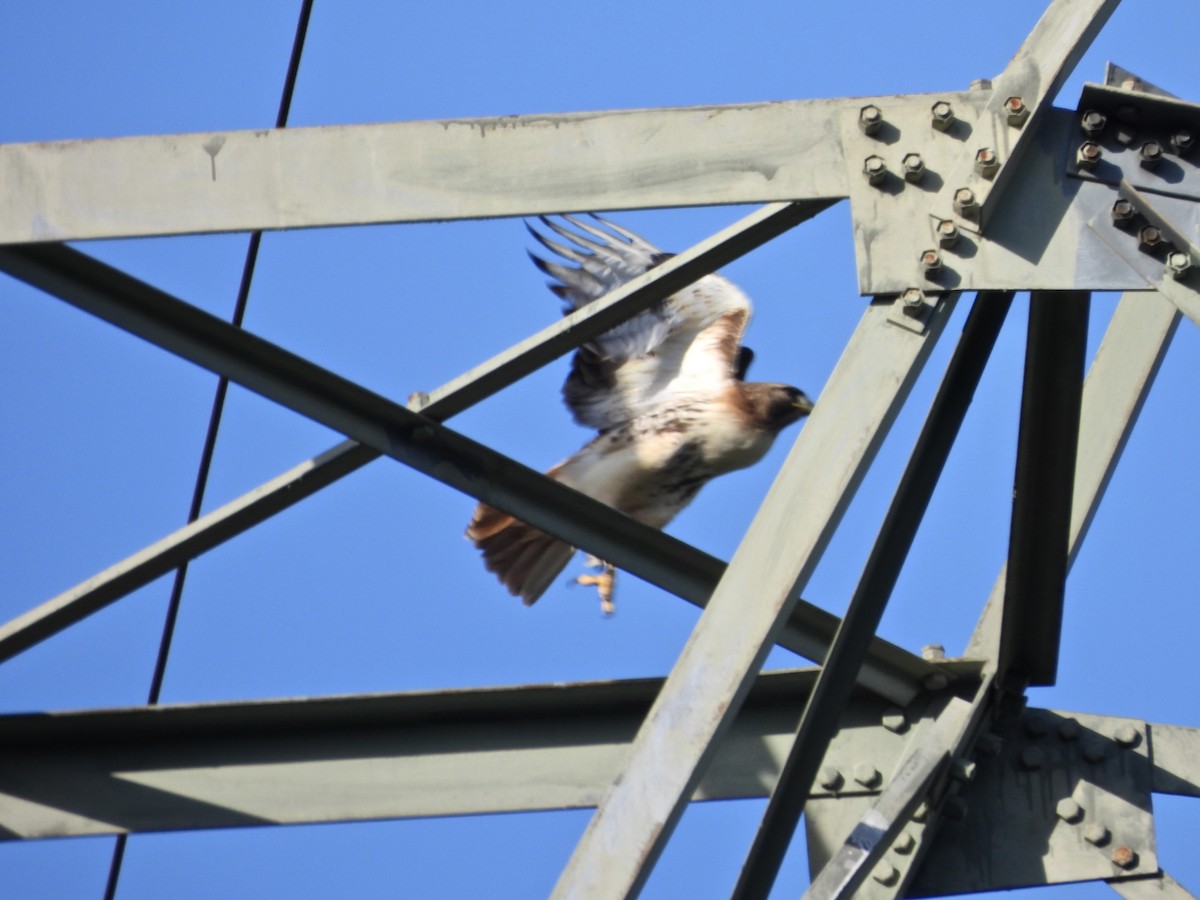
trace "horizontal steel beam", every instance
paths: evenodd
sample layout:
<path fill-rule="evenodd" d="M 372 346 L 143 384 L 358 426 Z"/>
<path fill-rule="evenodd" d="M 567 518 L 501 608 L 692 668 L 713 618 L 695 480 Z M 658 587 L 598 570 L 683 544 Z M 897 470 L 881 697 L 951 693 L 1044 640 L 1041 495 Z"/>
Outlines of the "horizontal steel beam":
<path fill-rule="evenodd" d="M 630 740 L 662 685 L 661 679 L 442 691 L 0 716 L 0 840 L 251 825 L 471 814 L 592 807 L 621 769 Z M 769 673 L 759 679 L 693 800 L 765 796 L 770 789 L 816 669 Z M 907 741 L 877 725 L 886 701 L 859 692 L 847 707 L 847 732 L 829 750 L 847 770 L 864 757 L 886 770 Z"/>
<path fill-rule="evenodd" d="M 492 502 L 699 605 L 705 604 L 724 567 L 720 561 L 615 512 L 393 403 L 66 247 L 51 246 L 0 248 L 0 268 L 306 414 L 475 497 Z M 257 511 L 278 508 L 287 485 L 277 478 L 257 501 L 236 500 L 228 517 L 217 511 L 146 551 L 0 628 L 0 649 L 10 656 L 117 599 L 123 593 L 165 571 L 185 553 L 198 553 L 254 522 Z M 897 702 L 908 703 L 931 670 L 924 660 L 877 640 L 862 680 Z M 425 403 L 444 416 L 511 378 L 519 377 L 531 363 L 524 353 L 548 353 L 535 339 L 534 347 L 512 352 L 455 382 Z M 802 601 L 779 641 L 811 659 L 824 653 L 839 619 Z M 555 341 L 571 330 L 576 342 L 611 323 L 576 315 L 551 330 Z M 345 444 L 325 455 L 324 464 L 347 472 L 369 460 L 360 448 Z M 770 207 L 761 213 L 762 228 L 780 228 L 779 220 L 798 215 L 792 207 Z M 800 204 L 797 208 L 806 216 L 824 204 Z M 314 475 L 303 465 L 294 470 L 303 479 Z M 695 258 L 680 254 L 681 266 L 697 264 Z M 678 289 L 669 279 L 663 290 Z M 630 294 L 644 282 L 630 285 Z"/>
<path fill-rule="evenodd" d="M 242 131 L 0 145 L 0 184 L 5 184 L 5 202 L 0 208 L 0 244 L 524 215 L 562 211 L 752 203 L 846 196 L 848 179 L 859 177 L 860 160 L 849 166 L 843 157 L 839 122 L 843 111 L 857 110 L 871 99 L 846 98 L 751 104 Z M 951 94 L 912 97 L 926 106 Z"/>

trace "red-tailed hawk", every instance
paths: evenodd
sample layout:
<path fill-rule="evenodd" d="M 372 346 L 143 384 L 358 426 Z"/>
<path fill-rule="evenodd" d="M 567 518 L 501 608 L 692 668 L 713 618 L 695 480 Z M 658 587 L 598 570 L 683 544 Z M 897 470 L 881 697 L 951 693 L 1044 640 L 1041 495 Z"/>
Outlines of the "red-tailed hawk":
<path fill-rule="evenodd" d="M 797 387 L 743 381 L 753 353 L 739 343 L 752 311 L 748 298 L 731 282 L 715 274 L 706 276 L 651 308 L 579 347 L 562 394 L 577 423 L 597 429 L 600 433 L 577 453 L 550 469 L 546 475 L 656 528 L 662 528 L 689 503 L 703 485 L 718 475 L 754 464 L 767 452 L 780 430 L 811 412 L 812 403 Z M 554 279 L 549 288 L 565 302 L 564 314 L 579 309 L 671 257 L 635 234 L 597 217 L 609 231 L 571 217 L 564 217 L 577 231 L 542 217 L 545 226 L 572 243 L 565 246 L 530 228 L 530 232 L 544 247 L 574 266 L 530 256 L 538 267 Z M 484 503 L 478 505 L 465 535 L 481 550 L 487 569 L 528 606 L 537 600 L 568 563 L 576 549 Z M 613 567 L 601 562 L 603 574 L 580 576 L 579 583 L 598 585 L 604 612 L 611 612 Z"/>

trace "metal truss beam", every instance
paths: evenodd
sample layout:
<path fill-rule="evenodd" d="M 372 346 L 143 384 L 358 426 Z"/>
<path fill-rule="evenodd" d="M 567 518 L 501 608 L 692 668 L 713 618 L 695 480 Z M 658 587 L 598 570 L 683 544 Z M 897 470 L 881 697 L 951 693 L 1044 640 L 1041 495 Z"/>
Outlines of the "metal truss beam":
<path fill-rule="evenodd" d="M 476 689 L 0 716 L 0 840 L 95 834 L 593 807 L 622 767 L 630 741 L 662 685 L 662 678 L 623 681 Z M 816 669 L 772 672 L 759 678 L 692 800 L 764 796 L 770 791 Z M 851 728 L 829 749 L 833 763 L 849 768 L 855 759 L 871 758 L 881 769 L 902 752 L 905 740 L 877 725 L 886 702 L 860 691 L 846 707 Z"/>
<path fill-rule="evenodd" d="M 695 604 L 704 605 L 724 570 L 720 561 L 580 495 L 417 415 L 66 247 L 50 246 L 0 248 L 0 268 L 341 431 L 464 492 L 510 510 L 522 518 L 589 549 Z M 650 279 L 636 281 L 600 305 L 592 318 L 573 316 L 425 398 L 425 408 L 442 417 L 455 413 L 612 323 L 598 313 L 612 310 L 625 297 L 647 306 L 711 265 L 718 265 L 824 207 L 823 203 L 771 206 L 743 220 L 731 248 L 717 237 L 657 268 L 667 270 L 655 294 L 644 290 Z M 203 552 L 280 507 L 291 478 L 283 476 L 120 564 L 7 624 L 0 632 L 0 652 L 11 655 L 56 632 L 168 570 L 185 555 Z M 883 641 L 875 641 L 863 681 L 898 702 L 909 702 L 931 670 L 928 663 Z M 784 645 L 808 657 L 823 656 L 839 620 L 818 608 L 801 602 L 779 638 Z M 343 444 L 318 459 L 328 471 L 343 475 L 372 458 L 353 444 Z M 304 484 L 317 489 L 333 479 L 315 478 L 316 465 L 293 470 Z"/>
<path fill-rule="evenodd" d="M 771 489 L 755 517 L 634 742 L 627 767 L 598 808 L 555 888 L 556 897 L 632 896 L 639 891 L 754 678 L 796 595 L 804 586 L 945 323 L 955 298 L 947 295 L 937 303 L 922 335 L 891 324 L 892 303 L 874 302 L 866 312 Z"/>
<path fill-rule="evenodd" d="M 1195 895 L 1181 885 L 1167 873 L 1160 871 L 1155 878 L 1110 880 L 1108 885 L 1117 893 L 1128 900 L 1195 900 Z"/>
<path fill-rule="evenodd" d="M 0 216 L 0 244 L 526 215 L 564 211 L 751 203 L 846 197 L 848 179 L 860 177 L 856 168 L 844 165 L 838 122 L 843 111 L 857 110 L 871 99 L 843 98 L 725 106 L 637 110 L 140 137 L 0 145 L 0 182 L 8 187 Z M 959 100 L 960 93 L 912 97 L 927 108 L 937 99 Z"/>
<path fill-rule="evenodd" d="M 1082 292 L 1060 293 L 1035 292 L 1031 298 L 1004 605 L 1001 630 L 998 668 L 1002 675 L 1009 669 L 1026 683 L 1038 686 L 1055 684 L 1070 541 L 1070 523 L 1086 354 L 1087 327 L 1090 295 Z"/>
<path fill-rule="evenodd" d="M 769 895 L 802 813 L 811 786 L 834 733 L 909 550 L 941 474 L 1011 304 L 1012 294 L 982 294 L 977 298 L 891 504 L 861 578 L 802 715 L 794 741 L 733 894 L 734 898 L 764 898 Z"/>
<path fill-rule="evenodd" d="M 1076 461 L 1067 553 L 1068 566 L 1074 561 L 1098 508 L 1180 321 L 1180 311 L 1162 295 L 1130 293 L 1121 298 L 1095 356 L 1084 385 L 1079 417 L 1078 457 Z M 990 594 L 978 624 L 965 651 L 967 655 L 992 660 L 998 659 L 1003 601 L 1008 571 L 1002 570 Z"/>

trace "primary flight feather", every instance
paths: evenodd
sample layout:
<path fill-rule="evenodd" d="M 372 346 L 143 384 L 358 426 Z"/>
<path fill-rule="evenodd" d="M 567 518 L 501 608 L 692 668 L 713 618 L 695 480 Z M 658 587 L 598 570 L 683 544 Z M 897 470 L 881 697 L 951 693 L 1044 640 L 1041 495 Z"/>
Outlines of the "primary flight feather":
<path fill-rule="evenodd" d="M 752 310 L 748 298 L 727 279 L 712 273 L 578 348 L 562 394 L 577 423 L 599 430 L 597 436 L 576 453 L 545 474 L 652 527 L 663 528 L 714 476 L 749 466 L 763 457 L 782 428 L 808 414 L 813 405 L 800 389 L 781 384 L 744 381 L 752 353 L 740 343 Z M 634 233 L 596 216 L 597 225 L 564 215 L 566 225 L 542 217 L 541 221 L 560 241 L 531 228 L 532 235 L 561 262 L 530 255 L 538 268 L 554 279 L 549 288 L 565 302 L 564 314 L 581 308 L 671 257 Z M 576 549 L 482 502 L 476 508 L 466 535 L 482 553 L 486 568 L 527 605 L 536 601 L 570 561 Z M 611 611 L 613 568 L 603 563 L 603 574 L 577 579 L 599 587 L 603 609 Z"/>

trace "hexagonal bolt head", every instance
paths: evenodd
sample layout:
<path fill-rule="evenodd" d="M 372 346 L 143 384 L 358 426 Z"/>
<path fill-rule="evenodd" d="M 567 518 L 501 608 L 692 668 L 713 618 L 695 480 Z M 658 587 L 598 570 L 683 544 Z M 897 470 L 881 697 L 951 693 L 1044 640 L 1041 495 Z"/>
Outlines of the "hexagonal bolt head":
<path fill-rule="evenodd" d="M 874 871 L 872 876 L 875 881 L 883 885 L 888 886 L 896 884 L 900 878 L 900 873 L 898 869 L 889 862 L 884 861 L 878 864 Z"/>
<path fill-rule="evenodd" d="M 939 661 L 945 659 L 945 648 L 943 644 L 933 643 L 922 646 L 920 653 L 922 658 L 927 661 Z M 952 230 L 956 240 L 958 235 L 958 230 L 956 225 L 950 220 L 940 220 L 937 227 L 938 234 L 940 239 L 943 234 L 945 225 Z"/>
<path fill-rule="evenodd" d="M 1097 822 L 1093 822 L 1084 827 L 1082 834 L 1084 839 L 1095 846 L 1102 846 L 1110 840 L 1111 834 L 1107 827 Z"/>
<path fill-rule="evenodd" d="M 1154 251 L 1164 243 L 1164 239 L 1160 231 L 1156 226 L 1148 225 L 1141 228 L 1138 233 L 1138 237 L 1140 249 L 1147 251 Z"/>
<path fill-rule="evenodd" d="M 921 181 L 925 175 L 926 169 L 925 164 L 919 153 L 907 153 L 902 160 L 902 166 L 905 180 L 911 183 L 917 183 Z"/>
<path fill-rule="evenodd" d="M 1075 823 L 1079 821 L 1083 818 L 1083 810 L 1079 803 L 1072 798 L 1067 797 L 1060 800 L 1056 806 L 1056 815 L 1065 822 L 1071 823 Z"/>
<path fill-rule="evenodd" d="M 1116 742 L 1125 747 L 1135 747 L 1140 740 L 1141 735 L 1137 727 L 1129 723 L 1125 723 L 1117 727 L 1113 733 L 1113 737 Z"/>
<path fill-rule="evenodd" d="M 952 248 L 959 242 L 960 232 L 956 224 L 951 220 L 939 220 L 935 228 L 939 245 L 944 249 Z M 926 648 L 922 648 L 922 657 L 928 659 L 944 658 L 944 647 L 941 657 L 925 657 Z M 926 645 L 930 647 L 941 647 L 941 645 Z"/>
<path fill-rule="evenodd" d="M 920 264 L 926 277 L 931 279 L 936 278 L 942 268 L 942 261 L 939 251 L 932 249 L 925 249 L 921 254 L 919 258 Z"/>
<path fill-rule="evenodd" d="M 1162 146 L 1159 142 L 1151 140 L 1143 143 L 1139 150 L 1139 164 L 1146 169 L 1154 169 L 1159 165 L 1163 157 L 1163 151 Z"/>
<path fill-rule="evenodd" d="M 822 789 L 833 792 L 839 790 L 844 782 L 843 777 L 839 770 L 831 766 L 823 766 L 818 773 L 818 783 Z"/>
<path fill-rule="evenodd" d="M 1102 133 L 1107 125 L 1107 117 L 1102 113 L 1096 110 L 1086 110 L 1081 118 L 1081 128 L 1084 134 L 1091 138 L 1096 137 Z"/>
<path fill-rule="evenodd" d="M 1170 139 L 1170 145 L 1173 152 L 1179 156 L 1186 156 L 1193 148 L 1195 144 L 1195 136 L 1190 130 L 1181 128 L 1176 130 L 1172 135 Z"/>
<path fill-rule="evenodd" d="M 890 707 L 882 713 L 881 722 L 884 728 L 894 733 L 903 733 L 908 727 L 908 722 L 904 710 L 899 707 Z M 907 294 L 904 301 L 906 306 L 908 305 Z M 923 296 L 919 302 L 923 303 Z"/>
<path fill-rule="evenodd" d="M 1119 227 L 1126 228 L 1130 227 L 1136 215 L 1136 210 L 1132 202 L 1126 199 L 1120 199 L 1114 202 L 1111 212 L 1113 223 Z"/>
<path fill-rule="evenodd" d="M 1057 731 L 1059 737 L 1064 741 L 1073 741 L 1078 739 L 1081 733 L 1081 728 L 1077 720 L 1070 718 L 1065 718 L 1059 724 Z"/>
<path fill-rule="evenodd" d="M 985 756 L 992 757 L 998 756 L 1003 746 L 1003 740 L 1000 736 L 993 732 L 987 732 L 980 735 L 976 743 L 976 747 L 979 753 Z"/>
<path fill-rule="evenodd" d="M 1086 141 L 1077 148 L 1075 159 L 1077 167 L 1089 171 L 1095 169 L 1102 158 L 1102 150 L 1099 144 L 1093 141 Z"/>
<path fill-rule="evenodd" d="M 1004 106 L 1008 123 L 1011 127 L 1021 127 L 1029 117 L 1030 111 L 1020 96 L 1014 96 L 1006 99 Z"/>
<path fill-rule="evenodd" d="M 864 160 L 863 173 L 869 183 L 873 185 L 879 185 L 883 181 L 887 174 L 887 168 L 886 163 L 883 158 L 877 155 L 871 155 Z"/>
<path fill-rule="evenodd" d="M 946 799 L 943 806 L 943 813 L 946 818 L 951 821 L 961 821 L 965 819 L 970 805 L 963 797 L 955 795 Z"/>
<path fill-rule="evenodd" d="M 1133 126 L 1119 123 L 1116 128 L 1115 135 L 1117 142 L 1127 147 L 1132 145 L 1137 137 L 1137 131 Z"/>
<path fill-rule="evenodd" d="M 1174 251 L 1168 255 L 1166 262 L 1166 268 L 1175 279 L 1181 280 L 1186 278 L 1192 266 L 1191 260 L 1188 254 L 1180 251 Z"/>
<path fill-rule="evenodd" d="M 901 294 L 901 300 L 903 308 L 903 312 L 907 315 L 917 317 L 923 315 L 926 303 L 926 297 L 923 291 L 918 288 L 909 288 Z"/>
<path fill-rule="evenodd" d="M 1000 161 L 998 156 L 993 149 L 985 147 L 977 151 L 974 166 L 976 173 L 985 178 L 989 179 L 993 178 L 1000 168 Z"/>
<path fill-rule="evenodd" d="M 861 108 L 858 121 L 860 129 L 867 135 L 875 134 L 880 128 L 883 123 L 882 111 L 876 105 L 868 105 Z"/>
<path fill-rule="evenodd" d="M 871 788 L 877 786 L 881 780 L 881 776 L 878 770 L 873 766 L 868 763 L 861 763 L 855 766 L 853 777 L 856 782 L 865 787 Z"/>
<path fill-rule="evenodd" d="M 1045 762 L 1044 752 L 1039 747 L 1029 746 L 1023 749 L 1020 754 L 1019 761 L 1021 768 L 1029 771 L 1039 770 Z"/>
<path fill-rule="evenodd" d="M 953 207 L 956 213 L 965 218 L 973 218 L 978 215 L 979 209 L 978 202 L 974 192 L 969 188 L 964 187 L 955 191 L 953 198 Z"/>
<path fill-rule="evenodd" d="M 1119 867 L 1125 869 L 1130 869 L 1136 867 L 1138 863 L 1138 853 L 1131 848 L 1125 845 L 1120 845 L 1114 848 L 1112 855 L 1112 862 Z"/>
<path fill-rule="evenodd" d="M 931 108 L 931 123 L 934 128 L 940 131 L 944 131 L 948 130 L 955 120 L 955 117 L 952 105 L 946 101 L 938 101 L 933 104 Z"/>
<path fill-rule="evenodd" d="M 906 855 L 912 852 L 915 848 L 916 841 L 912 834 L 906 831 L 900 833 L 893 843 L 892 850 L 901 855 Z"/>
<path fill-rule="evenodd" d="M 964 783 L 972 781 L 976 774 L 977 768 L 976 763 L 964 757 L 960 757 L 953 760 L 950 772 L 952 777 L 957 781 Z"/>
<path fill-rule="evenodd" d="M 1106 759 L 1108 746 L 1106 742 L 1098 739 L 1086 741 L 1082 751 L 1083 758 L 1089 762 L 1095 764 L 1101 763 Z"/>

